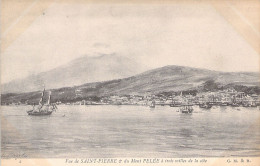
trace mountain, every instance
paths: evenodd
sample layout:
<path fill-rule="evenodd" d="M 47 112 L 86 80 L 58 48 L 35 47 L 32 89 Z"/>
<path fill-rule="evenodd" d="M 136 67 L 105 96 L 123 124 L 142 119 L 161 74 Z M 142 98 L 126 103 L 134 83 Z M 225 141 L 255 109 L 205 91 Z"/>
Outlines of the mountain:
<path fill-rule="evenodd" d="M 253 88 L 257 87 L 256 90 L 260 92 L 259 87 L 259 73 L 247 72 L 221 72 L 195 68 L 178 66 L 166 66 L 164 67 L 155 69 L 147 71 L 138 75 L 122 79 L 118 79 L 109 81 L 100 82 L 88 83 L 78 86 L 61 88 L 52 90 L 53 100 L 58 101 L 58 100 L 65 101 L 73 101 L 85 99 L 89 97 L 98 97 L 112 95 L 135 95 L 156 94 L 166 92 L 192 90 L 196 89 L 199 90 L 216 86 L 241 87 L 245 90 L 251 87 Z M 19 94 L 6 94 L 2 95 L 3 102 L 34 100 L 37 101 L 40 97 L 41 92 L 40 91 L 34 92 Z"/>
<path fill-rule="evenodd" d="M 75 86 L 91 82 L 97 82 L 111 80 L 115 79 L 124 78 L 140 73 L 148 69 L 131 59 L 121 56 L 114 54 L 104 54 L 99 56 L 93 57 L 87 56 L 76 59 L 69 63 L 46 72 L 43 72 L 36 75 L 32 75 L 26 78 L 18 80 L 15 80 L 6 84 L 2 85 L 2 93 L 10 93 L 27 92 L 34 91 L 42 89 L 44 84 L 47 89 L 59 88 L 67 86 Z"/>
<path fill-rule="evenodd" d="M 241 72 L 237 73 L 229 72 L 220 72 L 203 69 L 199 69 L 195 68 L 178 66 L 167 66 L 160 68 L 154 69 L 135 76 L 123 79 L 116 80 L 108 82 L 89 84 L 85 84 L 75 88 L 79 91 L 83 91 L 89 95 L 96 95 L 101 96 L 106 95 L 117 94 L 121 95 L 126 94 L 142 94 L 146 93 L 150 94 L 154 94 L 162 92 L 176 91 L 180 91 L 185 90 L 196 88 L 202 85 L 207 81 L 212 80 L 221 85 L 225 85 L 229 84 L 251 86 L 259 86 L 259 73 L 251 73 Z"/>

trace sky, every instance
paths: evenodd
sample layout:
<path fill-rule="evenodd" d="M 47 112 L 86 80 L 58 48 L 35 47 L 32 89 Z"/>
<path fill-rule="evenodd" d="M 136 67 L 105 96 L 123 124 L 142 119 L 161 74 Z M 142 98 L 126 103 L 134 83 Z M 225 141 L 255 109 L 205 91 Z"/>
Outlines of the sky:
<path fill-rule="evenodd" d="M 142 4 L 134 5 L 112 4 L 108 5 L 100 4 L 78 4 L 54 3 L 40 15 L 33 22 L 2 54 L 1 60 L 2 66 L 2 71 L 1 82 L 6 83 L 16 79 L 20 79 L 33 74 L 46 71 L 67 63 L 74 59 L 84 56 L 97 56 L 101 54 L 108 54 L 115 53 L 121 56 L 126 56 L 150 68 L 155 68 L 170 65 L 178 65 L 202 68 L 213 70 L 233 72 L 238 71 L 259 71 L 259 55 L 248 43 L 212 6 L 204 4 L 198 5 L 180 4 L 162 5 L 158 4 L 148 5 Z"/>

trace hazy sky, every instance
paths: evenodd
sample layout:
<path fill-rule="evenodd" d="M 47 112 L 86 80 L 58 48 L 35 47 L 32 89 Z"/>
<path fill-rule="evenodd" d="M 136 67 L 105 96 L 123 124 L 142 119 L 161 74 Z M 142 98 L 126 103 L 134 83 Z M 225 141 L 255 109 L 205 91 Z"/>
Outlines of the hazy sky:
<path fill-rule="evenodd" d="M 251 47 L 215 9 L 208 5 L 145 5 L 97 5 L 57 4 L 54 3 L 40 16 L 32 23 L 30 27 L 5 50 L 2 55 L 2 83 L 8 82 L 8 81 L 51 69 L 68 62 L 80 56 L 96 56 L 103 53 L 115 53 L 122 56 L 127 56 L 148 67 L 153 68 L 169 65 L 180 65 L 205 68 L 214 70 L 227 71 L 259 71 L 259 56 Z"/>

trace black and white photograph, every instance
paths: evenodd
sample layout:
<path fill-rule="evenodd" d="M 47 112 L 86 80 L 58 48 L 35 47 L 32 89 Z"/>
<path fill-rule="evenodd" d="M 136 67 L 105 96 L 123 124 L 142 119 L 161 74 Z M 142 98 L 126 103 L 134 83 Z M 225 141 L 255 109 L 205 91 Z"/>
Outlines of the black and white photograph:
<path fill-rule="evenodd" d="M 233 0 L 229 1 L 144 1 L 76 1 L 62 0 L 58 1 L 16 0 L 2 0 L 1 7 L 1 159 L 20 158 L 35 158 L 39 159 L 74 158 L 181 158 L 185 159 L 196 158 L 260 158 L 260 74 L 259 70 L 260 40 L 260 1 Z"/>

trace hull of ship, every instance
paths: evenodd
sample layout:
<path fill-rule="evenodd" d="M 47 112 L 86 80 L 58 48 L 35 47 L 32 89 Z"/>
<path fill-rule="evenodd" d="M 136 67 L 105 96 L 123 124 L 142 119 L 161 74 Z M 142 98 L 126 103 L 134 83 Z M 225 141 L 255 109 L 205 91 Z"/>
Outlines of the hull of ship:
<path fill-rule="evenodd" d="M 199 105 L 200 108 L 209 109 L 213 106 L 210 105 Z"/>
<path fill-rule="evenodd" d="M 190 113 L 192 113 L 192 111 L 188 111 L 184 110 L 180 112 L 187 114 Z"/>
<path fill-rule="evenodd" d="M 43 116 L 50 115 L 53 113 L 49 111 L 50 112 L 38 112 L 28 111 L 28 113 L 27 111 L 28 115 L 35 116 Z"/>

